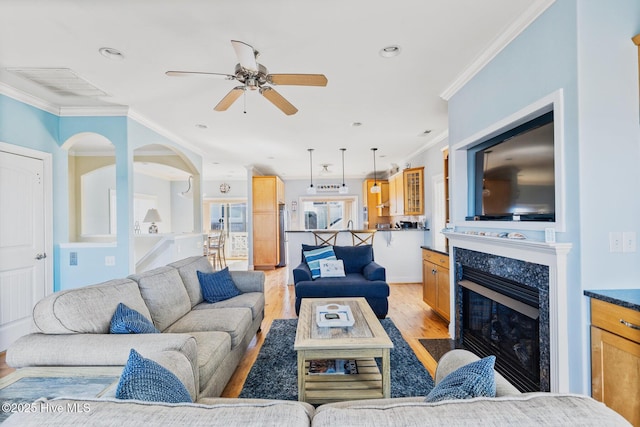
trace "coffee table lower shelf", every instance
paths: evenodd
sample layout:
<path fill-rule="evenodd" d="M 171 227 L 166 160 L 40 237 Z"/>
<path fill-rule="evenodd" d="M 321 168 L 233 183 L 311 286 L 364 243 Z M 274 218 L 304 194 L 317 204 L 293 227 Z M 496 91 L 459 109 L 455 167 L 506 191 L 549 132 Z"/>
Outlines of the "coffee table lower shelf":
<path fill-rule="evenodd" d="M 358 368 L 358 374 L 308 374 L 309 362 L 305 362 L 305 401 L 309 403 L 318 404 L 350 400 L 371 399 L 376 399 L 383 398 L 382 376 L 374 359 L 370 358 L 368 359 L 356 359 L 356 363 Z"/>

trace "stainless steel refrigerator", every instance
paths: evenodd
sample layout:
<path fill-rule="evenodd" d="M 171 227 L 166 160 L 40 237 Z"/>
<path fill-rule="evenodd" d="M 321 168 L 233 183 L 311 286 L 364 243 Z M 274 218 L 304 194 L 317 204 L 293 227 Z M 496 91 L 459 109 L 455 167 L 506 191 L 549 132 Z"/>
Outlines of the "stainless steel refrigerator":
<path fill-rule="evenodd" d="M 279 258 L 278 262 L 277 267 L 283 267 L 287 265 L 287 249 L 286 230 L 288 226 L 288 217 L 287 219 L 288 212 L 285 204 L 279 204 L 278 219 L 279 223 L 278 227 L 279 243 Z"/>

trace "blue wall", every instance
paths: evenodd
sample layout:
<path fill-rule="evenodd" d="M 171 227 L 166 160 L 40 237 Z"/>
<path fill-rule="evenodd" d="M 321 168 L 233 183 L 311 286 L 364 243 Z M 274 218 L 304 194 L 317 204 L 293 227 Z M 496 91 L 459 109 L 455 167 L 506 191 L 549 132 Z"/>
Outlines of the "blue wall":
<path fill-rule="evenodd" d="M 52 154 L 53 162 L 53 199 L 54 291 L 78 287 L 128 275 L 134 271 L 133 248 L 132 242 L 133 236 L 132 204 L 133 196 L 133 149 L 149 144 L 160 144 L 173 147 L 185 157 L 199 175 L 202 168 L 202 160 L 200 156 L 137 122 L 124 116 L 108 117 L 60 117 L 7 96 L 0 94 L 0 142 L 16 145 Z M 68 153 L 62 146 L 70 138 L 82 132 L 101 134 L 112 142 L 116 150 L 117 215 L 118 219 L 117 244 L 113 245 L 66 245 L 69 241 Z M 69 266 L 69 256 L 72 251 L 77 252 L 78 266 Z M 115 266 L 105 266 L 105 256 L 115 256 Z"/>
<path fill-rule="evenodd" d="M 567 223 L 566 232 L 557 234 L 557 240 L 574 244 L 569 256 L 567 293 L 570 303 L 561 309 L 567 311 L 569 324 L 568 340 L 571 363 L 569 377 L 571 392 L 590 393 L 589 326 L 588 299 L 583 296 L 583 289 L 637 288 L 637 278 L 640 273 L 639 253 L 609 254 L 608 231 L 637 231 L 640 211 L 640 197 L 637 192 L 640 182 L 640 149 L 638 101 L 638 63 L 637 50 L 630 38 L 640 32 L 640 2 L 633 0 L 606 2 L 595 0 L 558 0 L 449 100 L 449 142 L 454 145 L 553 92 L 562 89 L 564 96 L 564 113 L 566 212 Z"/>

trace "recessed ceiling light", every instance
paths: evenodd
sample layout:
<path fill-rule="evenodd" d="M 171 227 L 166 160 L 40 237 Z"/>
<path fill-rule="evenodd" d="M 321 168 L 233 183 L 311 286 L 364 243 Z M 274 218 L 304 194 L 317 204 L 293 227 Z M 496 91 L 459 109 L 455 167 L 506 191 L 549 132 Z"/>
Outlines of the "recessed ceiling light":
<path fill-rule="evenodd" d="M 389 58 L 397 56 L 400 54 L 401 50 L 400 46 L 394 45 L 390 45 L 392 46 L 387 46 L 383 48 L 379 51 L 380 56 L 387 58 Z"/>
<path fill-rule="evenodd" d="M 362 126 L 362 123 L 360 122 L 353 122 L 352 121 L 351 126 L 356 127 Z"/>
<path fill-rule="evenodd" d="M 425 136 L 429 135 L 432 131 L 433 130 L 428 129 L 424 131 L 417 136 Z"/>
<path fill-rule="evenodd" d="M 203 124 L 196 124 L 195 127 L 201 129 L 207 129 L 208 127 L 207 125 Z"/>
<path fill-rule="evenodd" d="M 117 50 L 117 49 L 107 47 L 103 47 L 99 49 L 100 54 L 105 57 L 111 60 L 117 60 L 119 61 L 124 59 L 124 54 Z"/>

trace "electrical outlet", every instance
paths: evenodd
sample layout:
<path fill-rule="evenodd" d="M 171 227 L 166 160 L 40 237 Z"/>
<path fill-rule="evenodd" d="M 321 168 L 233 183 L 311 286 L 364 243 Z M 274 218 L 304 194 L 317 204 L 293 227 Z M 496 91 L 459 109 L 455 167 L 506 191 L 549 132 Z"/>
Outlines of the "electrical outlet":
<path fill-rule="evenodd" d="M 105 266 L 115 266 L 115 256 L 106 256 L 105 259 Z"/>
<path fill-rule="evenodd" d="M 78 264 L 77 256 L 77 252 L 70 252 L 70 266 L 77 266 Z"/>
<path fill-rule="evenodd" d="M 610 232 L 609 235 L 609 251 L 613 253 L 616 252 L 622 252 L 622 232 Z"/>
<path fill-rule="evenodd" d="M 632 252 L 636 252 L 636 232 L 632 231 L 622 232 L 622 251 L 628 253 Z"/>

